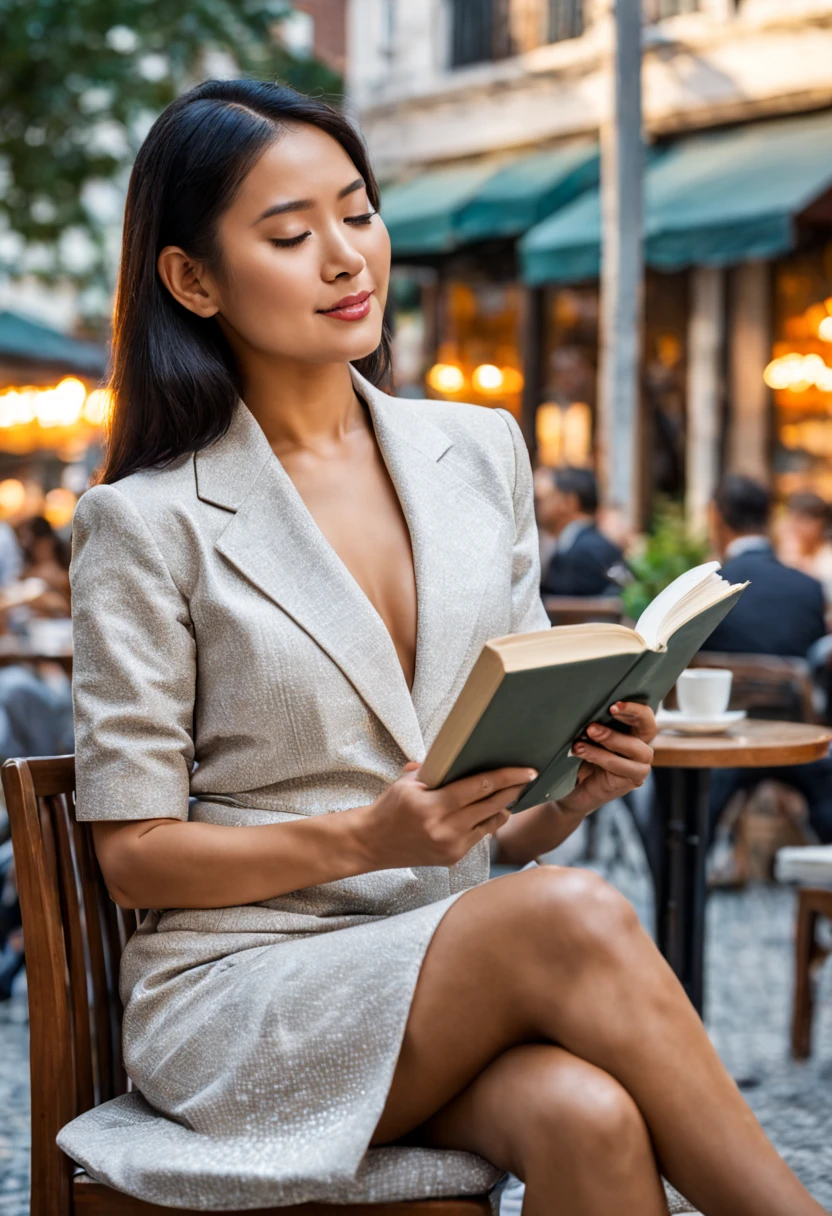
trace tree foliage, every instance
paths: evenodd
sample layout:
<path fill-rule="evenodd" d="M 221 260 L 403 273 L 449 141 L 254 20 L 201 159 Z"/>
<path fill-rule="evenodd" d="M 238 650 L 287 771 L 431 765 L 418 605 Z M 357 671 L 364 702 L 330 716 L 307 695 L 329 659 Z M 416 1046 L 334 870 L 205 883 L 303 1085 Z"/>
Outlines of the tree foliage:
<path fill-rule="evenodd" d="M 185 88 L 216 73 L 218 51 L 237 74 L 284 80 L 302 91 L 339 96 L 341 79 L 317 61 L 292 56 L 275 37 L 276 28 L 289 9 L 288 0 L 55 0 L 0 0 L 2 43 L 0 77 L 0 226 L 6 228 L 5 247 L 15 250 L 11 273 L 27 264 L 47 280 L 71 278 L 81 286 L 107 281 L 107 261 L 101 224 L 89 202 L 91 184 L 121 181 L 152 119 Z M 83 235 L 90 252 L 84 269 L 67 265 L 61 254 L 61 238 L 70 230 Z M 35 249 L 41 257 L 23 257 Z"/>

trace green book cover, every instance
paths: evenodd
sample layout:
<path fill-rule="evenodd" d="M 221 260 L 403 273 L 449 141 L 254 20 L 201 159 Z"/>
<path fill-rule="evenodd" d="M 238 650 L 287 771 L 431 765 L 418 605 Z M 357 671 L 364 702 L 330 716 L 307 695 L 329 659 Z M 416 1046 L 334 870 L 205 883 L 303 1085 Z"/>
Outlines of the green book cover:
<path fill-rule="evenodd" d="M 559 661 L 502 672 L 481 713 L 456 754 L 437 782 L 426 776 L 427 783 L 443 785 L 466 776 L 504 766 L 530 766 L 538 771 L 539 777 L 525 789 L 512 809 L 517 812 L 548 800 L 562 797 L 574 787 L 581 761 L 569 754 L 573 743 L 593 720 L 621 727 L 611 718 L 608 708 L 618 700 L 636 700 L 656 707 L 724 616 L 730 611 L 744 588 L 740 588 L 699 611 L 673 633 L 662 647 L 603 654 L 573 662 Z M 429 754 L 422 771 L 436 771 L 437 756 Z M 611 636 L 610 650 L 615 650 L 615 639 Z"/>
<path fill-rule="evenodd" d="M 596 697 L 588 714 L 569 714 L 568 738 L 551 756 L 545 769 L 533 763 L 539 774 L 538 779 L 525 790 L 512 809 L 519 811 L 548 800 L 563 797 L 574 788 L 581 760 L 569 755 L 572 743 L 591 722 L 596 721 L 606 725 L 618 726 L 608 709 L 618 701 L 638 701 L 649 705 L 654 710 L 675 684 L 678 677 L 720 622 L 732 608 L 742 593 L 741 588 L 732 595 L 706 609 L 684 625 L 670 637 L 664 650 L 656 651 L 647 649 L 637 656 L 627 655 L 629 667 L 612 685 L 606 682 L 606 670 L 599 670 L 599 660 L 589 660 L 580 664 L 543 669 L 561 683 L 562 696 L 570 685 L 583 684 L 580 698 L 573 698 L 573 705 L 578 699 L 582 709 L 590 688 Z M 468 744 L 475 742 L 473 734 Z"/>

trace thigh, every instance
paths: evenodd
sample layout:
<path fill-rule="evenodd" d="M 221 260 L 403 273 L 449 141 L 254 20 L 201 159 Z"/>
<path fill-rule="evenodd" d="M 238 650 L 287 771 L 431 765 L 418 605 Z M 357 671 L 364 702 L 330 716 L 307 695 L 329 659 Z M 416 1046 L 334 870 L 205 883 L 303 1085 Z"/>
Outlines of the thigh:
<path fill-rule="evenodd" d="M 490 881 L 465 893 L 449 909 L 437 929 L 423 961 L 390 1091 L 372 1142 L 381 1144 L 398 1138 L 424 1122 L 459 1093 L 500 1055 L 516 1045 L 557 1037 L 559 1019 L 570 1025 L 580 1019 L 581 984 L 577 981 L 594 947 L 581 933 L 597 933 L 599 921 L 615 935 L 619 904 L 635 917 L 622 899 L 590 872 L 544 867 Z M 551 1014 L 553 992 L 557 994 L 557 1010 Z M 552 1028 L 549 1034 L 541 1034 L 542 1024 Z"/>
<path fill-rule="evenodd" d="M 603 1168 L 600 1160 L 624 1145 L 633 1127 L 645 1145 L 648 1141 L 647 1130 L 631 1097 L 608 1073 L 551 1044 L 530 1044 L 509 1049 L 485 1068 L 464 1090 L 407 1137 L 407 1142 L 473 1152 L 526 1180 L 531 1164 L 543 1161 L 557 1174 L 591 1153 L 590 1168 Z"/>

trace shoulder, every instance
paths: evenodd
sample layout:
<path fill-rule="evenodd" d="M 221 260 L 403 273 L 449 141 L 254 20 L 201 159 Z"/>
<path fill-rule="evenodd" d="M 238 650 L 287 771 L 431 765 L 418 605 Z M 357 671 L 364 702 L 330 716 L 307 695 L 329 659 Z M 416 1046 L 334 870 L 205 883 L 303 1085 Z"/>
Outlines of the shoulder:
<path fill-rule="evenodd" d="M 605 556 L 620 557 L 622 553 L 621 549 L 595 526 L 584 529 L 578 536 L 572 548 L 584 548 Z"/>
<path fill-rule="evenodd" d="M 787 591 L 790 596 L 795 596 L 808 602 L 818 600 L 822 601 L 823 595 L 821 584 L 813 577 L 781 562 L 773 553 L 763 552 L 749 552 L 726 562 L 720 572 L 722 576 L 730 581 L 742 581 L 749 578 L 752 587 L 767 582 Z"/>
<path fill-rule="evenodd" d="M 404 433 L 413 445 L 424 448 L 428 445 L 446 467 L 454 469 L 465 479 L 481 483 L 484 490 L 494 486 L 495 478 L 514 494 L 519 479 L 523 482 L 529 468 L 528 451 L 518 424 L 510 413 L 504 409 L 466 403 L 406 398 L 388 398 L 389 406 Z"/>
<path fill-rule="evenodd" d="M 193 455 L 186 455 L 164 468 L 143 470 L 112 483 L 94 485 L 84 493 L 78 503 L 73 521 L 73 530 L 102 519 L 108 519 L 114 527 L 142 521 L 152 531 L 161 517 L 168 517 L 176 506 L 189 505 L 196 497 Z"/>

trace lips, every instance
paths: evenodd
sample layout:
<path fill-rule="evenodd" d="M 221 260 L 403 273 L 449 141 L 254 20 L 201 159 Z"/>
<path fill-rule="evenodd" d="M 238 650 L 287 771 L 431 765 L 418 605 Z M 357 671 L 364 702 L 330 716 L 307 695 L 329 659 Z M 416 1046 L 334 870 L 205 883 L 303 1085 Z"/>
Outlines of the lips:
<path fill-rule="evenodd" d="M 370 311 L 370 298 L 373 292 L 367 291 L 346 296 L 330 309 L 318 310 L 320 314 L 329 318 L 345 321 L 357 321 L 366 317 Z"/>

